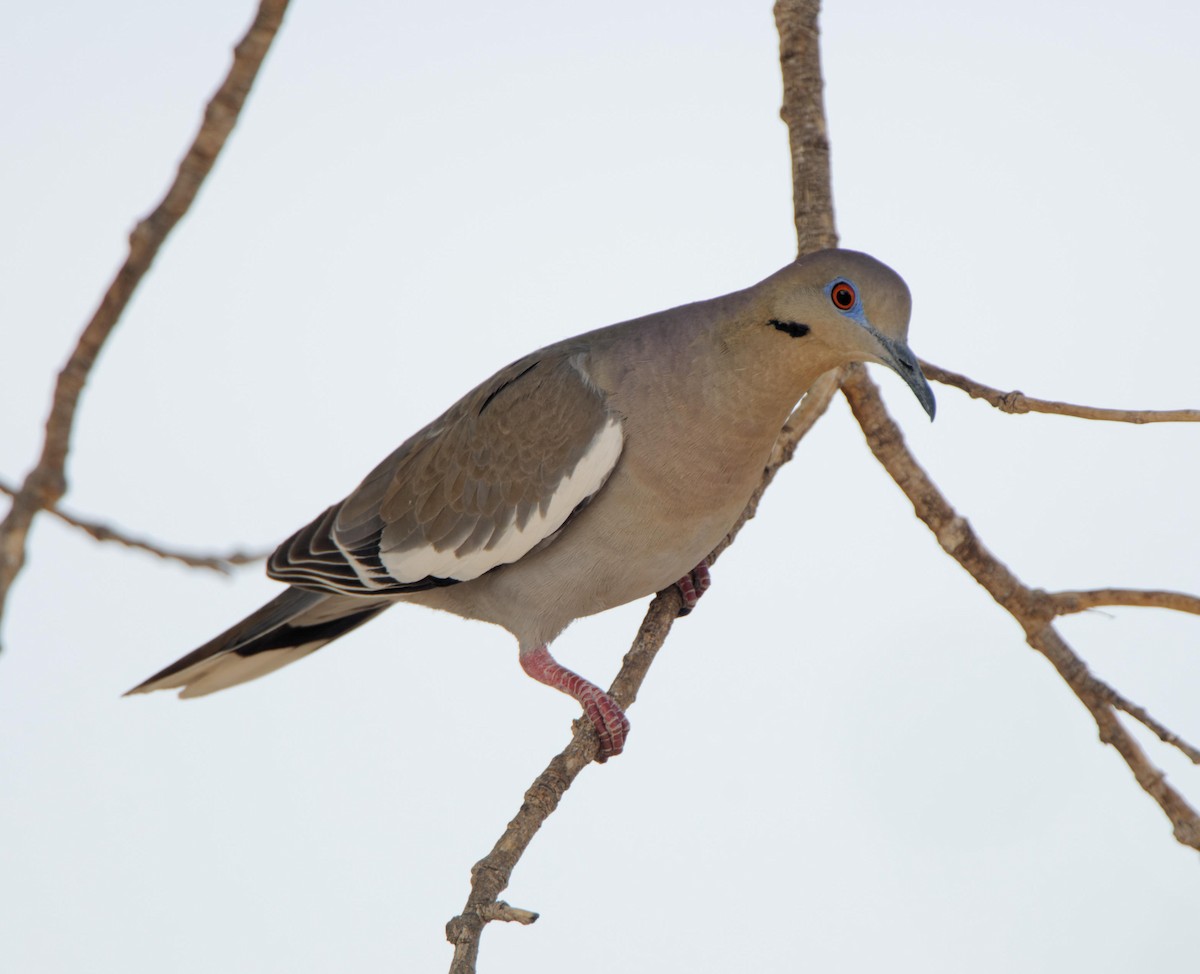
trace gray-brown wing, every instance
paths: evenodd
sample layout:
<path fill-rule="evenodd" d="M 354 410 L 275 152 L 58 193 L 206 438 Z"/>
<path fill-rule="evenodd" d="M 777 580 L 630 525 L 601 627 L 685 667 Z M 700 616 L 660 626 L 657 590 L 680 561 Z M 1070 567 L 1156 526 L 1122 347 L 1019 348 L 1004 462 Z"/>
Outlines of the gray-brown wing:
<path fill-rule="evenodd" d="M 270 559 L 269 575 L 300 587 L 366 595 L 411 591 L 473 579 L 500 565 L 511 563 L 555 536 L 570 516 L 601 488 L 617 464 L 623 443 L 620 418 L 605 407 L 604 395 L 585 378 L 581 355 L 570 350 L 520 359 L 482 384 L 384 460 L 351 495 L 285 542 Z"/>

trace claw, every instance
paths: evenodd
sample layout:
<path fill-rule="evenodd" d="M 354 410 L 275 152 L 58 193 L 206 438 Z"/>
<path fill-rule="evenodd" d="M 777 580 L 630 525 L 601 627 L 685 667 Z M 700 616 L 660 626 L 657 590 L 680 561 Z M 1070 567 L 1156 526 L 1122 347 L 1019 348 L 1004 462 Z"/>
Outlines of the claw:
<path fill-rule="evenodd" d="M 520 661 L 525 672 L 540 682 L 571 696 L 579 702 L 598 736 L 600 747 L 595 761 L 601 763 L 622 752 L 630 729 L 630 724 L 618 703 L 607 693 L 577 674 L 561 666 L 550 654 L 547 646 L 543 644 L 529 651 L 520 653 Z"/>
<path fill-rule="evenodd" d="M 678 613 L 681 617 L 689 614 L 695 607 L 699 599 L 711 585 L 711 578 L 707 560 L 702 560 L 689 574 L 682 577 L 676 584 L 680 591 L 683 598 L 683 605 Z"/>
<path fill-rule="evenodd" d="M 594 693 L 585 692 L 581 701 L 586 715 L 590 721 L 600 741 L 600 750 L 596 758 L 598 763 L 603 763 L 610 757 L 622 753 L 625 741 L 630 729 L 630 724 L 620 707 L 609 695 L 593 687 Z"/>

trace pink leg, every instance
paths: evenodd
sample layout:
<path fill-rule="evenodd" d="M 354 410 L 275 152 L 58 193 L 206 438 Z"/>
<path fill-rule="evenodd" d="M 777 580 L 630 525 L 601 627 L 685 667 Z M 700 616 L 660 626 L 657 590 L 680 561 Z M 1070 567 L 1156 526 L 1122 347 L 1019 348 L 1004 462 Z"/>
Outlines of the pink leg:
<path fill-rule="evenodd" d="M 679 613 L 680 617 L 689 614 L 695 607 L 700 597 L 712 585 L 707 560 L 702 560 L 690 573 L 679 580 L 676 584 L 682 595 L 684 604 Z"/>
<path fill-rule="evenodd" d="M 543 644 L 527 652 L 521 651 L 520 662 L 526 673 L 540 682 L 571 696 L 581 704 L 600 741 L 600 750 L 596 760 L 602 764 L 610 757 L 621 753 L 630 728 L 629 722 L 618 704 L 607 693 L 575 673 L 561 666 L 550 654 L 547 646 Z"/>

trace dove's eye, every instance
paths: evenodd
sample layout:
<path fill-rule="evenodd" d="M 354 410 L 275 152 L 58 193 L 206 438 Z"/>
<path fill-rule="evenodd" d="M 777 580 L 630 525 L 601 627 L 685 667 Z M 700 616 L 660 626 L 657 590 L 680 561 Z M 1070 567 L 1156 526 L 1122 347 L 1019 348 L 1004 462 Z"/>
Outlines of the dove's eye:
<path fill-rule="evenodd" d="M 857 300 L 857 296 L 853 285 L 845 281 L 837 281 L 831 286 L 830 297 L 832 302 L 840 311 L 848 311 L 853 308 Z"/>

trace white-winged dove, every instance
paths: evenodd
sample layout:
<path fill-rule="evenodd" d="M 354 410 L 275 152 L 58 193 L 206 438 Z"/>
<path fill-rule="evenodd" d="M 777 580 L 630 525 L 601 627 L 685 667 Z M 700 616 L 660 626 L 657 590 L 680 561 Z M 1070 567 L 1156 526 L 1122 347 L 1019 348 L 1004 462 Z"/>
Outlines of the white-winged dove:
<path fill-rule="evenodd" d="M 758 483 L 774 442 L 794 405 L 821 373 L 852 361 L 877 362 L 900 374 L 932 419 L 935 399 L 906 343 L 911 304 L 908 288 L 896 273 L 867 254 L 827 249 L 805 256 L 748 289 L 596 330 L 549 346 L 514 362 L 482 383 L 380 463 L 351 494 L 283 543 L 270 558 L 267 574 L 290 587 L 253 614 L 128 692 L 181 688 L 180 697 L 200 696 L 253 679 L 307 655 L 400 602 L 414 602 L 503 626 L 518 639 L 521 665 L 530 676 L 579 700 L 600 738 L 600 761 L 621 752 L 630 725 L 616 702 L 596 686 L 555 662 L 547 645 L 574 620 L 679 584 L 688 610 L 708 584 L 706 557 L 732 527 Z"/>

